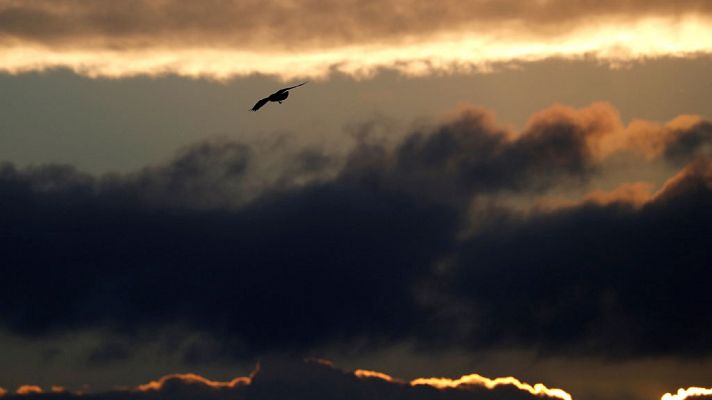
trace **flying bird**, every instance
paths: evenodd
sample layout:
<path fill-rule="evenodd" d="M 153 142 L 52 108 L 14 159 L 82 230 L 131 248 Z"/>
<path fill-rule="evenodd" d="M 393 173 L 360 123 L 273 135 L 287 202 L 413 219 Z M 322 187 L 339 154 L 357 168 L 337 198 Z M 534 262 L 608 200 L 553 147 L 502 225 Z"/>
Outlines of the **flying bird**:
<path fill-rule="evenodd" d="M 277 102 L 281 104 L 289 95 L 289 90 L 296 88 L 303 85 L 309 81 L 306 81 L 302 83 L 294 86 L 281 89 L 265 98 L 262 99 L 257 102 L 250 111 L 254 112 L 258 110 L 268 102 Z"/>

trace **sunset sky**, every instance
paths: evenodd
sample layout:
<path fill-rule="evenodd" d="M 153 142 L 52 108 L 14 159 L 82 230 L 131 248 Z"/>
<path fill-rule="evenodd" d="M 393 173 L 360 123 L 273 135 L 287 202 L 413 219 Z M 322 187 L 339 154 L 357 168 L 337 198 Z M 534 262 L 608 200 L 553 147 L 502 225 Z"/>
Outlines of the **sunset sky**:
<path fill-rule="evenodd" d="M 0 398 L 24 400 L 234 399 L 653 400 L 712 400 L 712 0 L 441 0 L 242 0 L 0 0 Z M 255 113 L 247 111 L 263 96 L 304 81 L 283 104 L 270 103 Z"/>

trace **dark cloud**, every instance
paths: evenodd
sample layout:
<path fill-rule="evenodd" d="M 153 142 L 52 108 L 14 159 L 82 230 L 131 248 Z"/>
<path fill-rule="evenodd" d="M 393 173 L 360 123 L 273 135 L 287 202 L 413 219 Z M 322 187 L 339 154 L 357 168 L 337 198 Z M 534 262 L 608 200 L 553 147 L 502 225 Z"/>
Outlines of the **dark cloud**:
<path fill-rule="evenodd" d="M 520 219 L 505 216 L 461 244 L 457 266 L 452 273 L 453 286 L 467 302 L 479 324 L 473 341 L 477 343 L 504 344 L 513 342 L 556 352 L 586 352 L 616 356 L 675 354 L 691 356 L 702 356 L 712 351 L 712 340 L 703 333 L 712 328 L 709 319 L 701 317 L 712 297 L 704 285 L 711 275 L 709 260 L 712 253 L 707 241 L 712 234 L 712 212 L 708 205 L 712 198 L 712 164 L 706 162 L 690 166 L 669 182 L 660 194 L 640 208 L 624 201 L 601 205 L 590 203 Z"/>
<path fill-rule="evenodd" d="M 266 195 L 238 210 L 146 206 L 141 196 L 133 193 L 134 183 L 82 185 L 45 189 L 41 179 L 48 174 L 42 169 L 21 172 L 7 166 L 2 170 L 3 248 L 6 279 L 2 282 L 4 323 L 15 331 L 34 334 L 66 329 L 108 325 L 123 330 L 178 323 L 245 341 L 251 351 L 276 347 L 302 347 L 338 338 L 378 333 L 375 337 L 400 337 L 413 330 L 417 315 L 407 304 L 410 282 L 426 273 L 434 258 L 446 250 L 449 236 L 456 224 L 454 211 L 400 193 L 358 187 L 338 181 Z"/>
<path fill-rule="evenodd" d="M 131 347 L 125 341 L 117 340 L 107 340 L 95 348 L 90 351 L 87 357 L 88 364 L 94 366 L 100 366 L 127 359 L 131 354 Z"/>
<path fill-rule="evenodd" d="M 409 340 L 426 345 L 477 348 L 508 345 L 539 348 L 547 352 L 570 350 L 619 356 L 650 354 L 703 355 L 711 352 L 709 319 L 702 318 L 711 298 L 703 283 L 710 279 L 708 239 L 712 233 L 712 169 L 694 144 L 708 143 L 706 124 L 694 125 L 666 147 L 683 146 L 694 161 L 648 202 L 585 202 L 569 207 L 523 214 L 503 208 L 472 214 L 470 199 L 511 192 L 530 194 L 552 187 L 579 185 L 600 170 L 601 154 L 597 144 L 620 129 L 611 107 L 599 105 L 579 110 L 558 106 L 536 115 L 520 135 L 497 127 L 485 112 L 469 109 L 453 120 L 409 136 L 393 147 L 364 142 L 350 154 L 337 174 L 323 171 L 336 165 L 332 158 L 315 151 L 301 151 L 285 160 L 282 173 L 255 189 L 254 154 L 250 148 L 231 142 L 204 143 L 187 150 L 169 164 L 126 175 L 91 177 L 67 167 L 0 168 L 0 250 L 3 266 L 0 284 L 0 324 L 18 335 L 33 336 L 97 328 L 140 341 L 145 333 L 167 328 L 203 333 L 215 342 L 185 349 L 187 359 L 201 361 L 206 351 L 233 357 L 274 351 L 301 352 L 327 345 L 358 343 L 377 345 Z M 108 348 L 95 352 L 95 362 L 125 356 L 125 347 Z"/>
<path fill-rule="evenodd" d="M 200 143 L 184 150 L 167 166 L 147 168 L 126 179 L 122 177 L 107 177 L 101 184 L 104 192 L 125 194 L 128 200 L 139 200 L 146 205 L 200 208 L 226 207 L 243 202 L 251 195 L 250 189 L 254 187 L 248 180 L 249 172 L 254 156 L 252 149 L 240 143 L 221 141 Z"/>
<path fill-rule="evenodd" d="M 195 375 L 178 375 L 165 377 L 149 386 L 144 385 L 132 390 L 118 390 L 104 393 L 88 394 L 76 394 L 71 392 L 51 393 L 31 393 L 23 395 L 11 394 L 3 397 L 10 400 L 88 400 L 103 399 L 122 400 L 127 399 L 152 400 L 169 399 L 173 400 L 190 399 L 242 399 L 247 400 L 298 399 L 335 399 L 360 400 L 382 399 L 423 400 L 465 400 L 480 399 L 503 400 L 522 400 L 538 398 L 528 393 L 509 386 L 505 386 L 489 389 L 474 385 L 466 385 L 450 389 L 439 389 L 426 385 L 412 386 L 405 382 L 389 381 L 377 378 L 360 378 L 349 372 L 342 371 L 324 363 L 283 360 L 272 360 L 262 363 L 251 378 L 238 378 L 232 382 L 214 382 Z"/>
<path fill-rule="evenodd" d="M 701 121 L 693 125 L 689 129 L 680 130 L 674 139 L 665 149 L 664 156 L 671 161 L 676 162 L 683 165 L 691 159 L 698 158 L 708 158 L 712 157 L 712 123 L 705 121 Z"/>
<path fill-rule="evenodd" d="M 465 110 L 453 120 L 423 132 L 416 132 L 408 136 L 391 153 L 380 147 L 364 145 L 352 153 L 343 174 L 343 179 L 414 192 L 421 196 L 432 196 L 440 200 L 459 199 L 469 200 L 474 194 L 482 193 L 539 191 L 563 183 L 571 185 L 585 182 L 598 169 L 594 141 L 615 131 L 619 122 L 616 112 L 608 105 L 600 103 L 579 110 L 557 106 L 534 116 L 526 128 L 518 134 L 497 126 L 488 112 L 474 108 Z"/>

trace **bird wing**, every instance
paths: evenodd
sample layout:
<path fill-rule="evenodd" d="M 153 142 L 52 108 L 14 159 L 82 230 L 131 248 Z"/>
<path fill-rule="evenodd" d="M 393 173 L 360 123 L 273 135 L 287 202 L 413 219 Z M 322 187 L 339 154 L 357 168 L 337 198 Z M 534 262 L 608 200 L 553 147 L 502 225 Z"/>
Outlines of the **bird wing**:
<path fill-rule="evenodd" d="M 285 88 L 278 90 L 275 94 L 283 93 L 284 92 L 289 90 L 306 84 L 309 81 L 306 81 L 302 83 L 291 87 Z"/>
<path fill-rule="evenodd" d="M 258 110 L 268 102 L 268 98 L 263 98 L 256 103 L 250 111 L 254 111 L 253 112 Z"/>

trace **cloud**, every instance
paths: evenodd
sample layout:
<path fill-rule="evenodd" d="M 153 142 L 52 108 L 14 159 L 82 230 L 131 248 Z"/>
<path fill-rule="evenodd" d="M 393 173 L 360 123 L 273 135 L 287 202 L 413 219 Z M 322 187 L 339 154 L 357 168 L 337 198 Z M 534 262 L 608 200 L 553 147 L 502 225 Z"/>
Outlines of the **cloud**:
<path fill-rule="evenodd" d="M 592 57 L 614 63 L 658 57 L 686 57 L 712 52 L 709 23 L 712 12 L 707 2 L 693 0 L 672 4 L 662 1 L 574 3 L 558 0 L 542 2 L 496 1 L 424 3 L 412 0 L 380 2 L 346 1 L 337 7 L 321 1 L 308 0 L 263 2 L 214 0 L 193 4 L 178 1 L 134 0 L 122 6 L 106 1 L 93 2 L 47 1 L 22 2 L 5 0 L 0 5 L 0 51 L 3 56 L 2 70 L 13 73 L 64 67 L 89 76 L 120 76 L 173 74 L 220 79 L 255 74 L 266 74 L 288 79 L 307 76 L 325 76 L 336 70 L 361 77 L 381 68 L 393 68 L 411 76 L 436 72 L 486 70 L 496 63 L 540 60 L 553 57 L 574 58 Z"/>
<path fill-rule="evenodd" d="M 4 267 L 0 287 L 0 324 L 17 335 L 30 337 L 97 329 L 137 343 L 164 329 L 203 334 L 202 347 L 186 352 L 186 357 L 241 357 L 273 352 L 301 353 L 331 345 L 370 348 L 406 341 L 429 347 L 479 349 L 504 346 L 535 348 L 547 354 L 566 351 L 622 357 L 649 355 L 700 356 L 712 353 L 709 320 L 699 317 L 712 299 L 705 287 L 711 222 L 712 166 L 704 150 L 709 132 L 703 120 L 683 126 L 653 159 L 638 162 L 670 162 L 667 149 L 684 146 L 688 164 L 655 193 L 645 194 L 646 186 L 629 185 L 612 192 L 592 192 L 582 201 L 523 214 L 504 205 L 483 210 L 472 205 L 482 198 L 515 195 L 538 196 L 550 190 L 580 189 L 605 171 L 601 166 L 614 153 L 599 144 L 629 130 L 609 105 L 598 104 L 578 110 L 558 105 L 535 115 L 521 133 L 502 128 L 483 110 L 468 109 L 439 124 L 414 132 L 392 147 L 364 140 L 343 160 L 299 149 L 297 155 L 283 157 L 282 170 L 261 181 L 252 148 L 233 142 L 205 142 L 183 151 L 170 163 L 125 175 L 89 176 L 66 166 L 44 166 L 19 169 L 7 163 L 0 170 L 0 251 Z M 109 341 L 93 353 L 96 362 L 124 356 L 128 350 Z M 672 166 L 684 162 L 676 154 Z"/>
<path fill-rule="evenodd" d="M 117 340 L 107 341 L 91 351 L 87 358 L 88 365 L 98 366 L 105 365 L 116 361 L 125 359 L 130 356 L 130 346 L 126 343 Z"/>
<path fill-rule="evenodd" d="M 712 342 L 700 333 L 710 329 L 709 322 L 699 316 L 703 314 L 703 305 L 712 300 L 702 282 L 709 277 L 706 259 L 710 256 L 706 238 L 711 234 L 712 215 L 706 205 L 712 198 L 712 164 L 707 161 L 689 166 L 671 180 L 650 200 L 641 206 L 622 201 L 606 204 L 589 203 L 521 218 L 508 215 L 494 219 L 498 225 L 487 226 L 462 243 L 458 258 L 451 274 L 452 284 L 467 305 L 460 308 L 472 311 L 470 318 L 479 322 L 470 343 L 497 345 L 513 343 L 535 346 L 545 352 L 604 354 L 613 357 L 674 354 L 693 357 L 710 354 Z"/>
<path fill-rule="evenodd" d="M 43 393 L 43 389 L 38 386 L 32 385 L 22 385 L 16 390 L 16 394 L 20 395 L 39 394 Z"/>
<path fill-rule="evenodd" d="M 704 158 L 712 156 L 712 123 L 701 121 L 683 129 L 678 130 L 676 137 L 672 140 L 666 148 L 664 154 L 666 158 L 679 163 L 683 163 L 691 158 Z"/>
<path fill-rule="evenodd" d="M 693 116 L 682 116 L 663 124 L 640 120 L 624 125 L 616 109 L 606 102 L 598 102 L 578 109 L 558 104 L 534 114 L 520 132 L 499 126 L 490 112 L 476 107 L 465 107 L 438 125 L 418 130 L 407 136 L 390 151 L 379 145 L 374 146 L 366 141 L 350 154 L 341 176 L 346 180 L 417 192 L 422 195 L 432 194 L 442 200 L 457 198 L 470 200 L 473 195 L 497 193 L 536 193 L 559 187 L 573 187 L 586 185 L 593 177 L 602 174 L 607 160 L 614 156 L 630 153 L 644 156 L 651 163 L 661 161 L 680 168 L 692 159 L 712 157 L 709 144 L 712 132 L 710 123 Z"/>
<path fill-rule="evenodd" d="M 166 390 L 173 382 L 179 382 L 186 385 L 198 385 L 213 389 L 231 389 L 252 384 L 252 377 L 238 377 L 228 382 L 212 381 L 196 374 L 188 373 L 184 374 L 174 374 L 165 376 L 156 381 L 152 381 L 138 386 L 134 389 L 139 392 L 150 392 Z"/>
<path fill-rule="evenodd" d="M 615 123 L 617 135 L 608 135 L 596 144 L 599 152 L 604 155 L 620 151 L 630 151 L 638 153 L 649 159 L 664 157 L 671 162 L 686 163 L 693 156 L 710 156 L 709 133 L 712 128 L 709 123 L 696 116 L 682 115 L 664 124 L 641 120 L 634 120 L 624 129 L 619 122 Z"/>
<path fill-rule="evenodd" d="M 560 209 L 567 207 L 579 207 L 588 203 L 591 203 L 604 206 L 618 203 L 636 206 L 642 206 L 649 202 L 653 195 L 653 191 L 654 185 L 647 182 L 636 182 L 623 184 L 610 191 L 600 190 L 596 190 L 589 192 L 581 198 L 574 200 L 562 198 L 549 198 L 545 197 L 539 200 L 534 204 L 534 208 L 539 211 Z"/>
<path fill-rule="evenodd" d="M 88 34 L 110 35 L 124 39 L 139 38 L 144 34 L 171 35 L 175 33 L 193 33 L 199 40 L 202 35 L 219 43 L 254 43 L 260 46 L 285 46 L 297 43 L 311 44 L 315 41 L 338 44 L 393 37 L 400 39 L 402 35 L 428 35 L 446 30 L 451 27 L 471 27 L 483 22 L 489 27 L 505 22 L 520 21 L 525 17 L 529 22 L 528 30 L 545 34 L 550 25 L 563 23 L 570 27 L 581 21 L 606 17 L 624 17 L 636 14 L 659 16 L 666 14 L 681 16 L 692 14 L 709 15 L 712 9 L 707 2 L 697 0 L 681 2 L 671 5 L 664 1 L 635 1 L 622 4 L 612 1 L 573 5 L 562 1 L 553 1 L 542 3 L 524 3 L 514 0 L 501 2 L 487 1 L 465 4 L 448 1 L 435 5 L 410 1 L 398 2 L 348 1 L 336 8 L 319 1 L 276 1 L 265 4 L 255 1 L 242 2 L 213 0 L 198 4 L 186 4 L 176 1 L 132 0 L 130 9 L 107 1 L 84 3 L 40 0 L 31 2 L 3 1 L 3 26 L 6 33 L 39 41 L 52 40 L 60 44 L 67 39 L 86 38 Z"/>
<path fill-rule="evenodd" d="M 401 336 L 415 314 L 402 304 L 408 297 L 408 281 L 420 275 L 439 252 L 443 251 L 455 223 L 454 212 L 444 207 L 422 202 L 416 198 L 384 190 L 369 190 L 336 181 L 268 195 L 237 210 L 147 206 L 140 195 L 135 196 L 130 178 L 124 184 L 67 186 L 59 189 L 42 184 L 49 173 L 44 169 L 21 172 L 7 166 L 2 172 L 3 233 L 7 279 L 2 282 L 4 324 L 18 332 L 33 334 L 103 325 L 123 329 L 181 323 L 216 334 L 232 332 L 225 339 L 237 338 L 247 343 L 249 351 L 314 344 L 379 330 L 384 337 Z M 395 312 L 400 319 L 389 318 Z"/>
<path fill-rule="evenodd" d="M 465 381 L 466 377 L 460 378 L 460 383 L 447 386 L 439 385 L 446 378 L 430 378 L 429 382 L 424 379 L 407 382 L 392 378 L 382 373 L 367 375 L 340 370 L 328 364 L 313 362 L 302 362 L 284 359 L 274 359 L 261 363 L 250 377 L 239 377 L 227 382 L 213 381 L 195 374 L 172 374 L 129 390 L 117 390 L 105 393 L 78 394 L 70 392 L 52 393 L 30 392 L 7 396 L 8 399 L 38 400 L 49 398 L 58 400 L 81 399 L 91 400 L 108 398 L 117 400 L 130 399 L 184 399 L 195 398 L 260 400 L 284 398 L 301 399 L 356 399 L 391 398 L 420 400 L 425 399 L 459 400 L 470 399 L 508 399 L 559 398 L 570 399 L 570 395 L 561 389 L 550 389 L 542 384 L 530 385 L 508 378 L 517 382 L 490 386 L 473 379 Z M 532 389 L 536 386 L 541 392 L 535 395 L 521 385 Z M 494 381 L 485 378 L 481 380 Z"/>
<path fill-rule="evenodd" d="M 579 110 L 561 106 L 555 106 L 534 116 L 522 132 L 518 133 L 497 126 L 489 112 L 475 108 L 467 108 L 451 120 L 423 132 L 415 132 L 407 137 L 390 153 L 367 145 L 356 149 L 351 155 L 343 174 L 346 181 L 377 182 L 383 186 L 421 192 L 425 186 L 440 199 L 463 197 L 469 199 L 474 193 L 489 193 L 503 191 L 539 191 L 550 187 L 562 180 L 573 182 L 585 182 L 595 171 L 597 163 L 591 142 L 597 136 L 613 134 L 618 128 L 617 115 L 610 106 L 601 103 Z"/>
<path fill-rule="evenodd" d="M 686 389 L 680 388 L 675 394 L 669 393 L 664 394 L 661 398 L 661 400 L 684 400 L 688 398 L 692 397 L 696 399 L 704 399 L 709 398 L 712 394 L 712 388 L 690 387 Z"/>
<path fill-rule="evenodd" d="M 453 388 L 466 387 L 470 385 L 480 385 L 490 389 L 502 386 L 510 385 L 527 392 L 535 396 L 540 396 L 556 398 L 564 400 L 572 400 L 571 395 L 562 389 L 554 388 L 549 388 L 540 383 L 532 386 L 513 377 L 503 377 L 492 379 L 487 378 L 477 374 L 470 374 L 457 379 L 439 378 L 419 378 L 411 381 L 411 384 L 416 386 L 421 385 L 426 385 L 438 388 Z"/>

